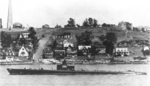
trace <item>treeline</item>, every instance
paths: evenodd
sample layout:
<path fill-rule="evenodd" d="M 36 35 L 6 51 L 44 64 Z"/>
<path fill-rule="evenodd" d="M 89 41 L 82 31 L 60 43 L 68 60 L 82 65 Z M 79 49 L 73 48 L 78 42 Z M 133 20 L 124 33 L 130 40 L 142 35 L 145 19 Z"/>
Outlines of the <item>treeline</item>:
<path fill-rule="evenodd" d="M 82 25 L 76 23 L 75 19 L 71 18 L 69 19 L 66 25 L 64 25 L 64 28 L 81 28 L 79 27 L 86 28 L 90 27 L 88 28 L 93 27 L 93 28 L 100 27 L 114 27 L 117 25 L 113 24 L 108 24 L 104 23 L 100 25 L 98 22 L 98 20 L 90 17 L 91 18 L 87 18 L 83 21 Z M 56 28 L 62 28 L 62 26 L 57 24 L 55 27 Z"/>
<path fill-rule="evenodd" d="M 99 25 L 97 20 L 93 18 L 89 18 L 85 19 L 85 22 L 84 20 L 82 25 L 76 24 L 75 19 L 71 18 L 67 21 L 69 22 L 64 26 L 64 28 L 71 27 L 99 27 L 101 25 Z M 57 27 L 57 26 L 56 25 L 56 27 Z"/>
<path fill-rule="evenodd" d="M 87 18 L 83 21 L 83 23 L 80 25 L 80 24 L 76 23 L 75 19 L 71 18 L 68 21 L 66 25 L 64 25 L 64 27 L 62 27 L 61 25 L 58 25 L 58 24 L 55 26 L 55 28 L 99 28 L 99 27 L 109 28 L 109 30 L 112 30 L 113 27 L 113 30 L 117 30 L 118 29 L 118 30 L 122 30 L 117 28 L 119 26 L 114 24 L 107 24 L 107 23 L 99 24 L 97 19 L 91 18 L 91 17 L 90 18 Z M 130 24 L 130 23 L 129 23 Z M 116 29 L 115 28 L 116 28 Z"/>
<path fill-rule="evenodd" d="M 89 17 L 90 18 L 86 18 L 83 22 L 84 23 L 80 24 L 76 23 L 75 19 L 71 18 L 68 19 L 70 20 L 68 20 L 66 25 L 64 25 L 64 27 L 58 24 L 54 27 L 57 28 L 63 28 L 68 29 L 66 28 L 70 29 L 73 28 L 71 29 L 80 28 L 84 28 L 82 29 L 88 28 L 86 29 L 91 28 L 89 29 L 94 28 L 101 28 L 106 30 L 115 31 L 119 31 L 124 30 L 133 31 L 146 32 L 150 32 L 150 26 L 149 28 L 141 27 L 134 27 L 133 28 L 132 23 L 123 21 L 119 22 L 118 25 L 105 23 L 99 24 L 97 19 Z M 42 28 L 46 28 L 46 29 L 50 28 L 48 24 L 46 24 L 42 26 Z"/>

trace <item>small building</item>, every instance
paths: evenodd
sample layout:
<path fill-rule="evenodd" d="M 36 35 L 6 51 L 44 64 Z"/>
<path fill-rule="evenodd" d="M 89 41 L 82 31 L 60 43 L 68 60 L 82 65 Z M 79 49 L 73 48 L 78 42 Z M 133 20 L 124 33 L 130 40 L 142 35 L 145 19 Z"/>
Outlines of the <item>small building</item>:
<path fill-rule="evenodd" d="M 46 24 L 41 27 L 45 29 L 46 29 L 50 28 L 48 24 Z"/>
<path fill-rule="evenodd" d="M 64 59 L 64 58 L 66 55 L 66 51 L 63 49 L 55 49 L 54 52 L 53 57 L 54 55 L 54 58 L 58 59 L 56 60 Z"/>
<path fill-rule="evenodd" d="M 13 48 L 5 48 L 1 49 L 1 58 L 0 59 L 4 59 L 3 60 L 5 59 L 7 61 L 14 61 L 14 58 L 15 54 L 13 50 L 11 49 Z"/>
<path fill-rule="evenodd" d="M 28 38 L 29 32 L 23 32 L 22 34 L 24 38 Z"/>
<path fill-rule="evenodd" d="M 116 48 L 115 49 L 115 56 L 129 56 L 130 55 L 129 51 L 127 47 L 118 47 Z"/>
<path fill-rule="evenodd" d="M 89 45 L 79 45 L 78 48 L 78 52 L 77 50 L 78 56 L 85 56 L 89 54 L 90 52 L 91 46 Z"/>
<path fill-rule="evenodd" d="M 27 50 L 23 45 L 19 51 L 18 56 L 21 57 L 29 57 L 29 54 Z"/>
<path fill-rule="evenodd" d="M 13 57 L 15 54 L 13 50 L 11 49 L 13 48 L 7 48 L 9 49 L 4 49 L 3 52 L 5 52 L 6 56 L 9 57 Z"/>
<path fill-rule="evenodd" d="M 53 58 L 53 51 L 49 48 L 45 48 L 43 51 L 43 57 L 41 58 L 45 59 L 48 59 Z"/>
<path fill-rule="evenodd" d="M 20 23 L 14 23 L 13 26 L 13 28 L 23 28 L 23 25 Z"/>

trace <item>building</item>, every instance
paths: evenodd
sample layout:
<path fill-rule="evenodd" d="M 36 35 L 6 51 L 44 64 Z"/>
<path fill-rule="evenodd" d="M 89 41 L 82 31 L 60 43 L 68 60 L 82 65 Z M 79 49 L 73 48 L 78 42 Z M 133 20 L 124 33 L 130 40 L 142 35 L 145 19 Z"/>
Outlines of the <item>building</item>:
<path fill-rule="evenodd" d="M 28 59 L 29 55 L 29 54 L 27 50 L 23 45 L 19 50 L 18 55 L 20 57 L 27 57 Z"/>
<path fill-rule="evenodd" d="M 144 31 L 146 32 L 150 32 L 150 27 L 146 26 L 145 25 Z"/>
<path fill-rule="evenodd" d="M 78 52 L 77 50 L 78 56 L 88 56 L 86 55 L 90 54 L 91 45 L 78 45 Z"/>
<path fill-rule="evenodd" d="M 54 49 L 54 55 L 53 53 L 54 58 L 58 59 L 56 60 L 64 59 L 66 55 L 66 53 L 65 49 L 56 49 L 58 48 Z"/>
<path fill-rule="evenodd" d="M 146 32 L 150 32 L 150 27 L 146 26 L 140 26 L 136 28 L 137 30 L 143 32 L 141 31 Z"/>
<path fill-rule="evenodd" d="M 47 29 L 50 28 L 48 24 L 46 24 L 42 26 L 43 29 Z"/>
<path fill-rule="evenodd" d="M 123 22 L 119 22 L 118 25 L 118 27 L 122 29 L 123 30 L 133 30 L 133 27 L 131 23 L 122 21 Z"/>
<path fill-rule="evenodd" d="M 115 56 L 129 56 L 130 55 L 129 51 L 127 47 L 118 47 L 116 48 L 115 49 Z"/>
<path fill-rule="evenodd" d="M 43 50 L 43 54 L 42 58 L 44 59 L 48 59 L 53 58 L 53 52 L 51 48 L 46 48 Z"/>
<path fill-rule="evenodd" d="M 69 40 L 65 39 L 62 43 L 63 43 L 63 46 L 64 48 L 69 47 L 75 47 L 74 43 Z"/>
<path fill-rule="evenodd" d="M 20 23 L 14 23 L 13 26 L 13 28 L 17 28 L 15 29 L 19 28 L 21 28 L 19 29 L 23 28 L 23 25 Z"/>
<path fill-rule="evenodd" d="M 57 32 L 52 35 L 54 35 L 55 43 L 54 45 L 56 45 L 54 49 L 54 55 L 56 58 L 61 57 L 59 58 L 76 56 L 77 54 L 77 46 L 76 45 L 77 41 L 76 37 L 69 32 L 65 32 L 61 31 L 63 32 Z"/>

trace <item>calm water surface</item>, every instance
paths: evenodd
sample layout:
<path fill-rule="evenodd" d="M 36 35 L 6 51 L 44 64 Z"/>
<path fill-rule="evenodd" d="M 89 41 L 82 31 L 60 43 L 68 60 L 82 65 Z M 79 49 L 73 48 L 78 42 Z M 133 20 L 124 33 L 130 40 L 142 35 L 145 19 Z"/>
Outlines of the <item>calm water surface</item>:
<path fill-rule="evenodd" d="M 37 69 L 41 67 L 45 69 L 55 69 L 56 66 L 54 65 L 14 65 L 0 66 L 0 86 L 150 86 L 150 65 L 144 64 L 136 65 L 138 64 L 132 65 L 134 64 L 115 65 L 99 64 L 101 65 L 76 65 L 76 69 L 78 70 L 82 69 L 91 70 L 132 70 L 146 72 L 149 74 L 147 75 L 9 75 L 9 74 L 6 69 L 7 68 L 25 68 L 23 67 L 30 68 L 35 68 Z"/>

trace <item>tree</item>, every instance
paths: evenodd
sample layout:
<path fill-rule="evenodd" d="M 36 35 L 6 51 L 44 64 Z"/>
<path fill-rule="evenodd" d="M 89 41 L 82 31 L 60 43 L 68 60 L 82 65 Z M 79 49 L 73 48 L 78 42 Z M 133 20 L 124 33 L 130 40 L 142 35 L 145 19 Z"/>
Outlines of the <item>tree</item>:
<path fill-rule="evenodd" d="M 104 24 L 103 22 L 102 27 L 106 27 L 107 26 L 105 22 Z"/>
<path fill-rule="evenodd" d="M 2 47 L 10 47 L 11 43 L 12 45 L 12 40 L 11 35 L 3 31 L 1 33 L 1 41 L 2 45 L 1 43 Z"/>
<path fill-rule="evenodd" d="M 112 32 L 108 32 L 106 35 L 106 39 L 109 41 L 111 41 L 115 43 L 117 42 L 117 38 L 116 33 Z"/>
<path fill-rule="evenodd" d="M 90 38 L 91 38 L 91 36 L 92 32 L 88 31 L 86 31 L 82 33 L 81 36 L 77 36 L 76 34 L 77 41 L 78 39 L 78 44 L 81 45 L 79 44 L 84 45 L 90 45 L 92 42 Z"/>
<path fill-rule="evenodd" d="M 111 56 L 113 55 L 114 44 L 117 42 L 117 37 L 115 33 L 111 32 L 110 32 L 106 34 L 106 39 L 103 43 L 106 47 L 106 53 Z"/>
<path fill-rule="evenodd" d="M 96 19 L 92 18 L 87 18 L 89 19 L 85 19 L 85 21 L 84 21 L 82 26 L 85 27 L 98 27 L 99 25 L 98 26 L 98 21 Z"/>
<path fill-rule="evenodd" d="M 70 18 L 67 25 L 64 26 L 66 27 L 76 27 L 75 20 L 72 18 Z"/>
<path fill-rule="evenodd" d="M 56 38 L 53 42 L 52 50 L 53 49 L 55 49 L 57 45 Z"/>
<path fill-rule="evenodd" d="M 93 18 L 89 18 L 88 20 L 90 28 L 91 27 L 93 27 L 94 21 L 94 19 Z"/>
<path fill-rule="evenodd" d="M 127 30 L 132 30 L 133 28 L 132 29 L 132 24 L 128 22 L 126 22 L 126 26 Z"/>
<path fill-rule="evenodd" d="M 36 33 L 35 29 L 32 27 L 30 27 L 28 31 L 29 31 L 29 33 L 28 37 L 32 39 L 35 37 Z"/>
<path fill-rule="evenodd" d="M 81 27 L 79 24 L 76 24 L 76 25 L 78 28 Z"/>
<path fill-rule="evenodd" d="M 83 25 L 81 26 L 85 27 L 89 27 L 89 23 L 87 18 L 83 23 Z"/>
<path fill-rule="evenodd" d="M 93 22 L 95 23 L 93 23 L 93 27 L 99 27 L 98 22 L 95 18 Z"/>
<path fill-rule="evenodd" d="M 59 26 L 58 24 L 54 27 L 57 28 L 62 28 L 60 24 Z"/>
<path fill-rule="evenodd" d="M 102 41 L 104 41 L 106 38 L 106 36 L 104 35 L 102 35 L 98 38 Z"/>
<path fill-rule="evenodd" d="M 36 36 L 35 37 L 36 33 L 36 32 L 34 28 L 32 27 L 30 27 L 28 31 L 29 31 L 29 33 L 28 37 L 31 38 L 31 41 L 33 45 L 33 48 L 35 51 L 38 43 L 38 40 Z"/>

